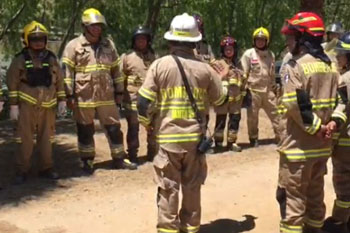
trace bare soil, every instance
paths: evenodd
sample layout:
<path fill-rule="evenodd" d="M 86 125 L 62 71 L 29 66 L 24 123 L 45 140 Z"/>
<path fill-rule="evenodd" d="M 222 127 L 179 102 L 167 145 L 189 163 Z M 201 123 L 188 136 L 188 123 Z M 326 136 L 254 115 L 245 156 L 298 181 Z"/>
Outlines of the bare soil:
<path fill-rule="evenodd" d="M 103 132 L 99 129 L 95 136 L 97 155 L 95 162 L 97 170 L 93 176 L 84 176 L 79 167 L 80 165 L 76 146 L 75 125 L 71 120 L 60 120 L 57 124 L 57 135 L 54 147 L 54 156 L 56 167 L 62 178 L 58 182 L 44 180 L 37 178 L 37 160 L 34 155 L 32 170 L 28 182 L 20 186 L 11 185 L 14 178 L 14 153 L 16 146 L 11 140 L 13 129 L 12 123 L 8 121 L 0 123 L 0 197 L 0 233 L 147 233 L 156 232 L 157 207 L 156 202 L 156 187 L 153 181 L 153 170 L 151 162 L 144 162 L 137 171 L 110 170 L 110 159 L 108 145 Z M 240 232 L 277 233 L 279 224 L 279 212 L 278 205 L 275 199 L 275 192 L 277 184 L 278 160 L 278 154 L 275 150 L 276 146 L 271 142 L 274 137 L 271 125 L 265 114 L 261 112 L 260 127 L 261 146 L 257 148 L 248 148 L 245 111 L 243 111 L 239 138 L 239 142 L 244 148 L 243 153 L 226 153 L 211 155 L 207 157 L 209 169 L 208 177 L 202 189 L 202 218 L 201 233 L 236 233 Z M 327 212 L 331 212 L 334 196 L 330 175 L 326 175 L 326 186 L 325 184 Z M 140 157 L 143 162 L 146 151 L 145 131 L 142 129 L 140 138 L 141 144 Z M 123 118 L 122 125 L 125 131 L 125 122 Z M 210 126 L 214 127 L 212 119 Z"/>

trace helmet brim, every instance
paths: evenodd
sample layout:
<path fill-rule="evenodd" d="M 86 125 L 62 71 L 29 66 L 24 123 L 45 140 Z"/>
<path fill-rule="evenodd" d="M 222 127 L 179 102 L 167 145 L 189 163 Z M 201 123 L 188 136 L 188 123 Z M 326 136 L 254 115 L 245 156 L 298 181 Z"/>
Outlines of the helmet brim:
<path fill-rule="evenodd" d="M 171 41 L 189 42 L 198 42 L 202 40 L 202 34 L 197 35 L 199 36 L 194 37 L 190 37 L 174 35 L 169 31 L 164 34 L 164 39 Z"/>

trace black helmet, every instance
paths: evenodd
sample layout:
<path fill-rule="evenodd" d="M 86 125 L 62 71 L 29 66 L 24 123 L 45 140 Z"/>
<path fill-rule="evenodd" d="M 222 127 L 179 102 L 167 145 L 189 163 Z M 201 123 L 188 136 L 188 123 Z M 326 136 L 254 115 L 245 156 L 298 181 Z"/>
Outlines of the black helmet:
<path fill-rule="evenodd" d="M 337 22 L 335 23 L 333 23 L 328 26 L 326 32 L 329 33 L 335 33 L 342 34 L 344 31 L 342 24 L 343 23 Z"/>
<path fill-rule="evenodd" d="M 350 32 L 347 32 L 343 34 L 340 38 L 337 44 L 336 49 L 337 52 L 346 53 L 350 53 Z"/>
<path fill-rule="evenodd" d="M 132 49 L 134 46 L 135 39 L 137 35 L 143 35 L 147 36 L 149 47 L 151 44 L 153 35 L 152 34 L 152 30 L 151 32 L 150 28 L 142 26 L 138 26 L 134 31 L 132 35 Z"/>

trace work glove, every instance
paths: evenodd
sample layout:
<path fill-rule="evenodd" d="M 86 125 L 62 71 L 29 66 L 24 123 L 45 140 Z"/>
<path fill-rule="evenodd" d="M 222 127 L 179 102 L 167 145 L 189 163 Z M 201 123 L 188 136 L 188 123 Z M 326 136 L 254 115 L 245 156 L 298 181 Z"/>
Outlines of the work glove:
<path fill-rule="evenodd" d="M 62 116 L 61 117 L 65 115 L 66 114 L 67 106 L 66 102 L 64 101 L 60 101 L 58 104 L 58 116 Z"/>
<path fill-rule="evenodd" d="M 11 105 L 10 108 L 10 119 L 13 120 L 18 120 L 19 116 L 19 109 L 18 105 Z"/>
<path fill-rule="evenodd" d="M 3 108 L 4 102 L 0 101 L 0 114 L 2 112 Z"/>

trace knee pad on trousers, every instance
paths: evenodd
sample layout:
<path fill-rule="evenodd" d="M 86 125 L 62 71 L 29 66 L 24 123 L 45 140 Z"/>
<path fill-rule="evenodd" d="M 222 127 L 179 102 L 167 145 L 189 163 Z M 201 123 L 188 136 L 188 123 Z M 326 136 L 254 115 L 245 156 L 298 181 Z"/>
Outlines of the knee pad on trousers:
<path fill-rule="evenodd" d="M 112 144 L 123 144 L 123 135 L 120 129 L 120 126 L 118 125 L 106 125 L 104 126 L 107 132 L 107 134 Z"/>
<path fill-rule="evenodd" d="M 229 117 L 229 130 L 231 130 L 238 131 L 239 127 L 239 125 L 241 118 L 241 114 L 230 114 Z"/>
<path fill-rule="evenodd" d="M 219 131 L 221 130 L 223 131 L 225 127 L 226 123 L 225 125 L 226 121 L 226 114 L 224 115 L 217 115 L 216 118 L 215 130 Z"/>
<path fill-rule="evenodd" d="M 286 216 L 286 206 L 287 202 L 286 197 L 286 190 L 284 188 L 278 187 L 277 190 L 276 194 L 276 198 L 278 202 L 280 207 L 280 211 L 281 217 L 283 220 Z"/>
<path fill-rule="evenodd" d="M 88 145 L 93 144 L 93 136 L 95 132 L 94 125 L 95 124 L 90 124 L 86 125 L 77 123 L 77 131 L 79 144 L 80 143 L 84 145 Z"/>

